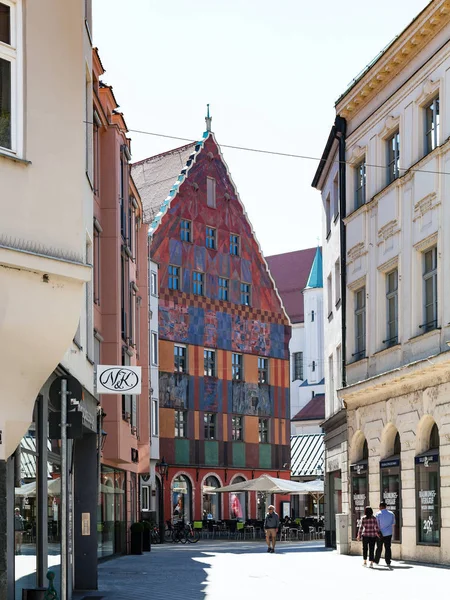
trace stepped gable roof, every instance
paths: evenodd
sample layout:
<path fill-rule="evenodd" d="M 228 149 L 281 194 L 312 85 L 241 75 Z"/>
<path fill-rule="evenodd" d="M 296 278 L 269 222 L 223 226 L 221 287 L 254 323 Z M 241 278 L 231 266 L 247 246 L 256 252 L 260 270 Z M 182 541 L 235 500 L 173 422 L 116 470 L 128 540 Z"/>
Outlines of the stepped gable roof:
<path fill-rule="evenodd" d="M 267 257 L 266 258 L 269 268 L 285 307 L 292 323 L 300 323 L 304 322 L 304 301 L 302 291 L 306 286 L 316 252 L 316 247 Z"/>
<path fill-rule="evenodd" d="M 322 259 L 322 255 L 320 247 L 317 247 L 316 252 L 307 283 L 305 289 L 323 288 L 323 274 Z"/>
<path fill-rule="evenodd" d="M 144 222 L 149 223 L 153 222 L 161 207 L 168 196 L 170 191 L 177 182 L 183 169 L 185 168 L 189 158 L 195 151 L 197 142 L 193 142 L 183 146 L 140 161 L 133 164 L 131 169 L 133 178 L 140 193 L 144 209 Z"/>
<path fill-rule="evenodd" d="M 292 421 L 322 420 L 325 419 L 325 394 L 316 394 L 292 419 Z"/>

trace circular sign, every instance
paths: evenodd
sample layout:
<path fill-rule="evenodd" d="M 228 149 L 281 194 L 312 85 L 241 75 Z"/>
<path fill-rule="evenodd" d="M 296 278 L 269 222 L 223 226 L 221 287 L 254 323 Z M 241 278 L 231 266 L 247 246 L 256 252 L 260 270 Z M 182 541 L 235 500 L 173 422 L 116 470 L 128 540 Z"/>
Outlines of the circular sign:
<path fill-rule="evenodd" d="M 139 385 L 139 377 L 134 371 L 125 367 L 112 367 L 105 370 L 100 374 L 99 381 L 103 387 L 113 392 L 122 393 L 130 392 Z"/>

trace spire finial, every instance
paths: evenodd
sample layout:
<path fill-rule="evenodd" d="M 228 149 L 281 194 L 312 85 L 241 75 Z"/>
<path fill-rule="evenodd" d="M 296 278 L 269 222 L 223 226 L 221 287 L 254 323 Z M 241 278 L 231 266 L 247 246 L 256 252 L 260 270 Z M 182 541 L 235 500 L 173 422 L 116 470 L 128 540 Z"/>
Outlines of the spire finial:
<path fill-rule="evenodd" d="M 207 104 L 207 115 L 205 119 L 206 123 L 206 128 L 207 132 L 211 132 L 211 124 L 212 118 L 210 115 L 209 104 Z"/>

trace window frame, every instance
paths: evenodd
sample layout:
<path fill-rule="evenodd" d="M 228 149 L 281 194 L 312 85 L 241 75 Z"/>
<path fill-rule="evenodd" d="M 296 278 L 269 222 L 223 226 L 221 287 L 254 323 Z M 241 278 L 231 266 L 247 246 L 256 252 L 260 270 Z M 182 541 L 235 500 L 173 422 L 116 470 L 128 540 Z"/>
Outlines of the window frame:
<path fill-rule="evenodd" d="M 293 382 L 298 380 L 303 381 L 304 370 L 303 357 L 303 352 L 300 351 L 292 353 L 293 359 Z"/>
<path fill-rule="evenodd" d="M 208 225 L 206 225 L 205 230 L 205 242 L 206 248 L 214 250 L 217 250 L 217 229 Z"/>
<path fill-rule="evenodd" d="M 440 101 L 439 94 L 436 94 L 424 107 L 424 124 L 425 146 L 425 155 L 429 154 L 439 146 L 440 120 Z M 430 127 L 428 127 L 428 119 L 429 111 L 431 111 L 432 116 L 430 122 Z"/>
<path fill-rule="evenodd" d="M 158 366 L 158 350 L 159 352 L 158 343 L 158 332 L 152 330 L 151 333 L 151 362 L 152 366 Z"/>
<path fill-rule="evenodd" d="M 181 291 L 181 267 L 176 265 L 169 264 L 168 269 L 168 289 L 176 291 Z M 176 271 L 176 273 L 173 272 L 174 268 Z M 176 285 L 174 285 L 175 283 L 176 281 Z"/>
<path fill-rule="evenodd" d="M 204 440 L 217 440 L 217 417 L 216 413 L 209 412 L 205 412 L 203 416 L 204 430 Z"/>
<path fill-rule="evenodd" d="M 258 418 L 258 425 L 259 443 L 265 443 L 270 444 L 270 425 L 269 418 L 263 417 Z"/>
<path fill-rule="evenodd" d="M 400 176 L 400 132 L 398 128 L 386 139 L 387 147 L 387 182 L 388 186 Z"/>
<path fill-rule="evenodd" d="M 184 219 L 180 219 L 180 240 L 188 243 L 192 243 L 192 221 L 190 220 Z"/>
<path fill-rule="evenodd" d="M 328 194 L 325 200 L 326 225 L 326 238 L 328 239 L 329 235 L 331 234 L 331 225 L 332 221 L 331 208 L 331 193 L 328 193 Z"/>
<path fill-rule="evenodd" d="M 244 420 L 242 416 L 238 415 L 232 415 L 231 420 L 231 440 L 237 442 L 244 442 L 244 437 L 243 424 Z"/>
<path fill-rule="evenodd" d="M 244 381 L 243 354 L 238 353 L 232 353 L 232 381 Z"/>
<path fill-rule="evenodd" d="M 354 302 L 355 346 L 355 352 L 352 356 L 359 360 L 365 357 L 367 340 L 366 339 L 366 286 L 362 286 L 354 292 Z M 358 300 L 360 294 L 364 301 L 363 305 L 359 305 Z M 359 330 L 358 321 L 361 316 L 362 331 Z M 362 348 L 359 340 L 363 341 Z"/>
<path fill-rule="evenodd" d="M 340 303 L 341 299 L 341 262 L 339 258 L 335 263 L 334 272 L 335 270 L 335 308 L 337 309 Z"/>
<path fill-rule="evenodd" d="M 157 398 L 152 398 L 151 428 L 153 437 L 158 437 L 159 435 L 159 402 Z"/>
<path fill-rule="evenodd" d="M 269 385 L 269 368 L 270 370 L 269 358 L 265 357 L 258 356 L 258 384 Z"/>
<path fill-rule="evenodd" d="M 240 237 L 238 234 L 232 233 L 230 231 L 230 241 L 229 239 L 230 245 L 229 249 L 231 257 L 232 256 L 240 256 L 241 251 L 240 244 Z"/>
<path fill-rule="evenodd" d="M 174 372 L 179 373 L 188 373 L 187 351 L 187 347 L 183 345 L 179 344 L 174 344 Z M 179 352 L 176 351 L 182 351 L 181 353 Z"/>
<path fill-rule="evenodd" d="M 218 280 L 218 294 L 219 300 L 228 301 L 229 301 L 229 279 L 227 278 L 219 277 Z M 226 286 L 222 285 L 222 281 L 226 283 Z"/>
<path fill-rule="evenodd" d="M 10 34 L 9 45 L 5 42 L 0 42 L 0 58 L 10 65 L 10 147 L 4 146 L 0 146 L 0 153 L 19 158 L 23 157 L 24 147 L 24 115 L 24 95 L 23 72 L 24 67 L 23 62 L 24 43 L 23 36 L 23 9 L 22 0 L 2 0 L 2 3 L 10 8 Z"/>
<path fill-rule="evenodd" d="M 386 328 L 387 338 L 383 342 L 389 347 L 398 344 L 398 267 L 386 273 L 386 322 L 387 330 Z M 390 277 L 395 274 L 395 287 L 390 288 Z M 391 310 L 391 301 L 393 301 L 394 314 L 392 319 Z M 395 334 L 392 336 L 392 325 L 395 330 Z"/>
<path fill-rule="evenodd" d="M 179 439 L 183 439 L 187 438 L 187 421 L 188 423 L 187 415 L 187 411 L 183 409 L 174 409 L 174 426 L 175 428 L 174 433 L 174 437 Z"/>
<path fill-rule="evenodd" d="M 240 281 L 240 304 L 246 306 L 251 306 L 251 299 L 252 301 L 251 295 L 252 287 L 250 283 Z"/>
<path fill-rule="evenodd" d="M 192 271 L 192 294 L 200 296 L 205 296 L 205 273 L 198 271 Z"/>
<path fill-rule="evenodd" d="M 355 210 L 363 206 L 366 202 L 366 179 L 367 173 L 365 156 L 355 167 Z"/>
<path fill-rule="evenodd" d="M 93 229 L 93 303 L 100 307 L 101 285 L 101 237 L 102 229 L 100 224 L 96 218 L 94 218 Z"/>
<path fill-rule="evenodd" d="M 204 377 L 216 377 L 217 362 L 216 359 L 216 350 L 209 348 L 204 348 Z"/>
<path fill-rule="evenodd" d="M 423 290 L 423 313 L 424 323 L 418 327 L 426 332 L 436 329 L 438 326 L 438 274 L 437 270 L 438 266 L 437 247 L 436 245 L 424 251 L 422 260 L 423 266 L 422 282 Z M 432 254 L 432 269 L 426 272 L 426 256 L 431 252 Z M 433 296 L 432 303 L 427 303 L 427 287 L 430 280 Z M 434 306 L 433 313 L 434 318 L 428 322 L 427 309 L 430 306 Z"/>
<path fill-rule="evenodd" d="M 152 296 L 157 297 L 158 297 L 158 291 L 157 276 L 157 272 L 152 270 L 151 271 L 150 276 L 151 294 Z"/>

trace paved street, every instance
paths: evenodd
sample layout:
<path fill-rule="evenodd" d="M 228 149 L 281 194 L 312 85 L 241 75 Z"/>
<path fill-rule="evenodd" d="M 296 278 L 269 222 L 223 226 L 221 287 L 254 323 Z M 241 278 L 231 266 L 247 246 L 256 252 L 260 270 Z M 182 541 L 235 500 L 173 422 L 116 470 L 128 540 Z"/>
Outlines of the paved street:
<path fill-rule="evenodd" d="M 218 542 L 201 540 L 197 545 L 191 546 L 174 545 L 154 546 L 151 553 L 143 556 L 129 556 L 102 563 L 99 569 L 99 584 L 104 597 L 119 600 L 163 599 L 170 600 L 199 600 L 246 599 L 250 597 L 272 598 L 288 598 L 296 590 L 298 595 L 320 591 L 320 597 L 331 597 L 335 600 L 369 599 L 374 598 L 407 598 L 411 600 L 423 600 L 430 592 L 430 584 L 435 589 L 447 589 L 449 576 L 449 569 L 395 562 L 391 572 L 384 565 L 372 570 L 362 567 L 362 560 L 358 557 L 339 556 L 333 551 L 324 550 L 323 542 L 279 543 L 275 555 L 267 554 L 265 545 L 261 542 Z"/>

